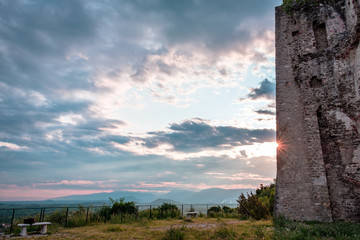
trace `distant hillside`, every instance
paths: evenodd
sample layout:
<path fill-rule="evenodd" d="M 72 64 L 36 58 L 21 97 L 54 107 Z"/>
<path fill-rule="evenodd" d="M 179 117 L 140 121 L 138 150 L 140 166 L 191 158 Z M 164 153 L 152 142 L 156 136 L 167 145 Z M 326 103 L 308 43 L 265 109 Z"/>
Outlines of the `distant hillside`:
<path fill-rule="evenodd" d="M 249 193 L 255 189 L 232 189 L 210 188 L 212 189 L 207 189 L 197 192 L 177 189 L 170 192 L 162 195 L 158 194 L 139 192 L 135 192 L 117 191 L 110 193 L 99 193 L 87 195 L 73 195 L 55 198 L 50 200 L 57 201 L 86 202 L 95 201 L 99 201 L 108 202 L 110 197 L 114 199 L 125 198 L 125 201 L 133 201 L 138 204 L 145 204 L 160 205 L 164 202 L 159 202 L 166 200 L 167 203 L 174 203 L 178 204 L 182 203 L 203 204 L 209 203 L 210 204 L 236 204 L 237 197 L 242 193 Z"/>
<path fill-rule="evenodd" d="M 160 198 L 158 199 L 157 199 L 153 201 L 150 203 L 148 204 L 153 205 L 162 205 L 164 203 L 168 203 L 178 205 L 182 203 L 180 202 L 169 199 L 166 199 Z"/>
<path fill-rule="evenodd" d="M 206 189 L 195 193 L 183 201 L 183 203 L 208 203 L 229 204 L 236 204 L 238 198 L 241 193 L 245 194 L 249 192 L 249 193 L 255 189 L 229 189 L 213 188 L 211 189 Z"/>
<path fill-rule="evenodd" d="M 172 199 L 178 201 L 182 203 L 185 203 L 187 199 L 191 197 L 192 196 L 197 193 L 197 192 L 185 190 L 179 189 L 175 189 L 162 196 L 163 198 L 168 199 Z"/>
<path fill-rule="evenodd" d="M 107 193 L 98 193 L 86 195 L 72 195 L 61 197 L 51 199 L 51 200 L 56 201 L 105 201 L 109 201 L 109 198 L 116 199 L 125 198 L 125 201 L 133 201 L 136 203 L 147 203 L 153 201 L 157 198 L 157 196 L 151 193 L 136 192 L 114 191 L 115 192 Z"/>

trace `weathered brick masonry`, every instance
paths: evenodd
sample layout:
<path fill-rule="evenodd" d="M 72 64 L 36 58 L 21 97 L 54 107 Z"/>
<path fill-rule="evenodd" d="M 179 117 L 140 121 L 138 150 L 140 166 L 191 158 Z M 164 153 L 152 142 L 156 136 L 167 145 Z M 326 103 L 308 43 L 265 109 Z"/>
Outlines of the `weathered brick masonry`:
<path fill-rule="evenodd" d="M 296 10 L 290 14 L 285 13 L 282 7 L 276 7 L 276 42 L 277 140 L 279 144 L 277 159 L 277 165 L 276 214 L 291 219 L 297 220 L 336 221 L 340 220 L 351 221 L 360 221 L 360 78 L 360 5 L 359 0 L 339 0 L 337 1 L 322 1 L 319 5 Z"/>

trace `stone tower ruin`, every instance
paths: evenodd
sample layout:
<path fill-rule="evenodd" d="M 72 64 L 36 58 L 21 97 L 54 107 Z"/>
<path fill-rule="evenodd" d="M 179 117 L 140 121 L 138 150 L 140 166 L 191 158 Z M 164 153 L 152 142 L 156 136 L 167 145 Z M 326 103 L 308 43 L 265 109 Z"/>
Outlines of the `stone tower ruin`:
<path fill-rule="evenodd" d="M 277 180 L 275 214 L 290 219 L 304 221 L 360 221 L 360 44 L 360 0 L 334 0 L 332 1 L 317 1 L 316 5 L 308 4 L 299 5 L 290 12 L 285 12 L 283 7 L 276 7 L 276 72 L 277 140 L 279 144 L 277 158 Z"/>

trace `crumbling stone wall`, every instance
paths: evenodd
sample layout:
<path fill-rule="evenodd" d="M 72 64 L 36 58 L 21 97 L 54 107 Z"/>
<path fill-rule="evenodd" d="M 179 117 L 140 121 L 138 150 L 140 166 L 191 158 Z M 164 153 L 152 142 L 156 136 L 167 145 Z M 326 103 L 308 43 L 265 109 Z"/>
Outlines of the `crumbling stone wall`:
<path fill-rule="evenodd" d="M 359 0 L 340 0 L 336 1 L 322 1 L 316 6 L 299 9 L 289 14 L 284 12 L 282 7 L 276 7 L 276 68 L 277 140 L 279 144 L 277 158 L 277 180 L 275 213 L 290 219 L 299 220 L 325 221 L 329 222 L 341 220 L 350 221 L 360 221 L 360 60 L 360 5 Z"/>

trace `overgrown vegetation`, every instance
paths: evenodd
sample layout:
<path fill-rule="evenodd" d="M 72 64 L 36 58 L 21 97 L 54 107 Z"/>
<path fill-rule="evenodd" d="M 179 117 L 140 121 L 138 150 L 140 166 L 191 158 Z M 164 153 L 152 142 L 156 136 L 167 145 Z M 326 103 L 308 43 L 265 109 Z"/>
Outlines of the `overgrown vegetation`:
<path fill-rule="evenodd" d="M 102 223 L 123 224 L 136 223 L 143 226 L 148 226 L 151 220 L 172 219 L 183 219 L 183 215 L 187 211 L 195 211 L 193 204 L 189 209 L 185 210 L 182 205 L 181 210 L 175 204 L 165 203 L 159 206 L 140 211 L 134 202 L 125 202 L 124 197 L 117 200 L 110 199 L 111 204 L 100 207 L 84 206 L 80 205 L 76 207 L 62 207 L 60 210 L 55 207 L 46 207 L 46 214 L 42 214 L 45 208 L 38 212 L 40 209 L 36 210 L 35 214 L 25 215 L 16 215 L 13 224 L 12 232 L 19 232 L 19 228 L 16 227 L 18 223 L 22 223 L 24 218 L 34 217 L 36 221 L 48 221 L 52 223 L 49 229 L 56 229 L 60 227 L 77 227 Z M 266 186 L 261 186 L 257 189 L 255 194 L 252 193 L 246 197 L 243 194 L 239 196 L 239 204 L 237 208 L 231 208 L 228 206 L 212 206 L 208 209 L 204 206 L 199 212 L 198 217 L 203 218 L 217 218 L 246 219 L 250 218 L 259 219 L 267 219 L 272 215 L 274 194 L 274 185 Z M 7 228 L 0 229 L 3 232 L 10 233 L 10 223 Z M 185 220 L 192 223 L 192 219 Z M 11 217 L 11 211 L 8 215 Z M 12 222 L 9 219 L 8 223 Z"/>
<path fill-rule="evenodd" d="M 282 6 L 284 7 L 284 11 L 288 14 L 292 15 L 294 12 L 299 10 L 305 8 L 313 7 L 318 5 L 318 0 L 283 0 L 283 2 Z"/>
<path fill-rule="evenodd" d="M 273 216 L 274 207 L 275 193 L 275 184 L 273 183 L 267 186 L 260 185 L 260 187 L 256 190 L 255 194 L 253 193 L 248 194 L 247 197 L 242 193 L 237 200 L 239 204 L 238 210 L 242 217 L 253 218 L 257 220 L 263 219 L 267 219 Z"/>
<path fill-rule="evenodd" d="M 120 239 L 132 239 L 179 240 L 186 239 L 191 240 L 200 239 L 215 240 L 256 239 L 275 239 L 279 240 L 296 239 L 306 239 L 341 240 L 360 239 L 360 224 L 339 222 L 335 223 L 299 222 L 288 221 L 282 218 L 277 218 L 273 221 L 271 217 L 273 211 L 275 183 L 267 186 L 262 185 L 253 193 L 249 194 L 247 198 L 243 195 L 239 195 L 239 205 L 236 209 L 225 206 L 213 206 L 208 209 L 208 216 L 201 214 L 198 218 L 187 219 L 181 218 L 181 213 L 176 205 L 166 203 L 151 210 L 151 219 L 149 209 L 140 212 L 133 202 L 126 202 L 122 199 L 112 201 L 112 205 L 96 208 L 79 206 L 76 210 L 69 210 L 67 215 L 67 209 L 52 211 L 48 211 L 45 217 L 45 221 L 51 221 L 48 232 L 51 234 L 43 239 Z M 28 229 L 29 233 L 37 231 L 37 227 Z M 14 226 L 23 220 L 17 218 L 14 222 Z M 19 228 L 15 227 L 15 233 L 19 233 Z M 106 215 L 109 221 L 104 221 Z M 253 220 L 270 218 L 267 220 Z M 64 228 L 65 221 L 68 227 Z M 249 218 L 251 220 L 239 220 Z"/>
<path fill-rule="evenodd" d="M 321 239 L 325 239 L 329 240 L 333 239 L 340 240 L 360 240 L 360 223 L 353 223 L 339 222 L 331 223 L 309 222 L 295 222 L 286 220 L 283 218 L 278 218 L 274 220 L 274 225 L 275 229 L 274 234 L 274 239 L 281 240 L 292 240 L 300 239 L 304 240 Z"/>
<path fill-rule="evenodd" d="M 221 224 L 214 232 L 214 233 L 211 238 L 212 239 L 226 240 L 237 239 L 237 231 L 232 227 L 230 227 L 224 224 Z"/>
<path fill-rule="evenodd" d="M 184 226 L 180 227 L 182 228 L 177 228 L 171 227 L 165 232 L 165 236 L 161 239 L 164 240 L 184 240 L 185 238 L 185 233 L 186 227 Z"/>
<path fill-rule="evenodd" d="M 124 198 L 120 198 L 119 200 L 114 200 L 111 197 L 110 200 L 112 206 L 103 206 L 97 214 L 93 220 L 102 220 L 105 222 L 112 220 L 112 222 L 118 222 L 122 223 L 124 219 L 129 219 L 129 217 L 135 218 L 136 217 L 138 213 L 138 209 L 136 207 L 134 202 L 125 202 Z"/>
<path fill-rule="evenodd" d="M 245 221 L 226 219 L 222 220 L 210 218 L 196 218 L 190 223 L 180 219 L 152 220 L 150 225 L 146 227 L 140 226 L 136 223 L 121 224 L 98 224 L 84 227 L 59 229 L 56 234 L 49 235 L 48 237 L 42 237 L 42 239 L 123 239 L 142 239 L 165 240 L 227 240 L 250 239 L 261 239 L 268 240 L 272 239 L 273 235 L 272 225 L 271 221 Z M 255 229 L 262 229 L 260 232 Z"/>
<path fill-rule="evenodd" d="M 207 216 L 213 218 L 239 218 L 239 214 L 237 210 L 237 209 L 226 206 L 220 207 L 222 206 L 212 206 L 214 207 L 210 207 L 207 212 Z"/>

